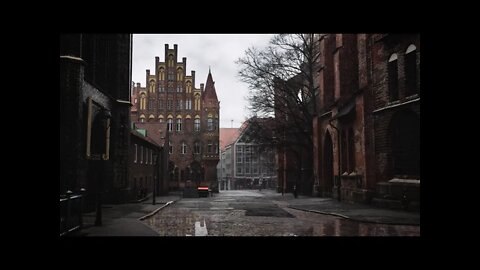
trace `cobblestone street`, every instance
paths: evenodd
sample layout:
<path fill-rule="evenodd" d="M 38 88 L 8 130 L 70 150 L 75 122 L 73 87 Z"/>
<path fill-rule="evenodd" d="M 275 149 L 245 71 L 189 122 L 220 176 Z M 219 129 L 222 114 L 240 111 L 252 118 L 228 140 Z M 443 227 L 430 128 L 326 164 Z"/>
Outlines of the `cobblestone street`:
<path fill-rule="evenodd" d="M 310 212 L 290 208 L 287 200 L 282 195 L 269 190 L 260 191 L 244 190 L 242 191 L 223 191 L 213 197 L 203 198 L 184 198 L 143 221 L 162 236 L 192 236 L 199 235 L 195 228 L 206 228 L 206 235 L 211 236 L 420 236 L 420 226 L 412 225 L 379 224 L 346 219 L 341 217 Z M 306 200 L 320 200 L 317 198 L 305 199 Z"/>

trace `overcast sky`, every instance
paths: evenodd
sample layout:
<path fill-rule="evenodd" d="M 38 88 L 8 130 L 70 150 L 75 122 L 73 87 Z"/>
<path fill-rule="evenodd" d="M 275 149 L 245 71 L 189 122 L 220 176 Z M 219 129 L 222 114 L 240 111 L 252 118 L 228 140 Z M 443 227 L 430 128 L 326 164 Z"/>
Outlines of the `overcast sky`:
<path fill-rule="evenodd" d="M 256 34 L 252 35 L 242 34 L 178 34 L 174 35 L 154 34 L 133 34 L 133 61 L 132 80 L 136 83 L 140 82 L 145 88 L 146 69 L 150 69 L 151 73 L 155 73 L 155 56 L 160 57 L 160 61 L 164 61 L 165 43 L 172 49 L 174 44 L 178 44 L 178 52 L 177 61 L 181 62 L 183 57 L 187 57 L 187 65 L 186 74 L 190 76 L 191 70 L 195 70 L 195 87 L 199 88 L 201 83 L 205 84 L 210 66 L 218 98 L 220 102 L 220 128 L 239 127 L 249 115 L 246 98 L 248 91 L 248 85 L 240 81 L 237 75 L 239 66 L 234 63 L 239 57 L 243 57 L 246 49 L 253 46 L 258 47 L 265 47 L 273 35 L 265 34 Z"/>

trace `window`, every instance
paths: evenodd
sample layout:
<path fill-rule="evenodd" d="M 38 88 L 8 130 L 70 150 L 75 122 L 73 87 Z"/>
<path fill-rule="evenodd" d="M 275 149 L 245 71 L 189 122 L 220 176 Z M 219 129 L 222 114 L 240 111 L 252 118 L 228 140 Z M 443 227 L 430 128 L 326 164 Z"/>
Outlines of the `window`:
<path fill-rule="evenodd" d="M 187 152 L 187 144 L 184 142 L 182 142 L 181 150 L 181 154 L 186 154 Z"/>
<path fill-rule="evenodd" d="M 170 132 L 174 131 L 173 130 L 173 118 L 172 120 L 171 118 L 167 120 L 167 130 Z"/>
<path fill-rule="evenodd" d="M 397 61 L 397 54 L 392 54 L 388 62 L 388 82 L 389 96 L 389 100 L 392 101 L 398 100 L 399 96 L 398 95 L 398 82 Z"/>
<path fill-rule="evenodd" d="M 218 154 L 219 151 L 217 150 L 219 150 L 217 142 L 214 142 L 214 153 L 217 154 Z"/>
<path fill-rule="evenodd" d="M 200 130 L 200 119 L 198 118 L 197 117 L 194 121 L 194 131 L 199 132 Z"/>
<path fill-rule="evenodd" d="M 417 61 L 416 52 L 416 48 L 412 43 L 407 49 L 405 57 L 405 67 L 406 89 L 406 96 L 408 96 L 419 93 L 418 92 L 417 83 L 417 67 L 416 63 Z"/>
<path fill-rule="evenodd" d="M 183 104 L 182 100 L 177 100 L 176 109 L 177 110 L 182 110 Z"/>
<path fill-rule="evenodd" d="M 242 163 L 243 158 L 243 154 L 239 153 L 237 153 L 237 163 Z"/>
<path fill-rule="evenodd" d="M 340 66 L 339 59 L 339 51 L 336 51 L 334 54 L 334 92 L 335 100 L 339 99 L 341 94 L 340 75 L 340 70 L 339 64 Z"/>
<path fill-rule="evenodd" d="M 159 70 L 159 79 L 163 81 L 165 78 L 164 73 L 165 75 L 165 71 L 163 67 L 160 67 Z"/>
<path fill-rule="evenodd" d="M 207 144 L 207 153 L 212 153 L 212 142 L 210 139 Z"/>
<path fill-rule="evenodd" d="M 242 153 L 243 149 L 244 148 L 240 145 L 237 145 L 236 148 L 236 152 L 238 153 Z"/>
<path fill-rule="evenodd" d="M 169 142 L 169 154 L 173 154 L 173 146 L 171 142 Z"/>
<path fill-rule="evenodd" d="M 187 81 L 186 84 L 186 93 L 191 93 L 192 87 L 192 85 L 191 81 Z"/>
<path fill-rule="evenodd" d="M 182 131 L 182 120 L 181 118 L 177 118 L 176 127 L 176 131 L 178 132 Z"/>
<path fill-rule="evenodd" d="M 142 93 L 140 101 L 140 110 L 144 110 L 146 107 L 146 98 L 145 94 Z"/>
<path fill-rule="evenodd" d="M 159 123 L 163 123 L 164 119 L 163 115 L 159 115 L 158 120 L 159 118 Z"/>
<path fill-rule="evenodd" d="M 150 83 L 149 88 L 150 86 L 149 91 L 150 93 L 154 93 L 155 87 L 155 82 L 154 80 L 150 80 Z"/>
<path fill-rule="evenodd" d="M 207 129 L 210 131 L 214 130 L 213 129 L 213 118 L 212 120 L 211 115 L 207 120 Z"/>
<path fill-rule="evenodd" d="M 177 85 L 177 92 L 181 93 L 183 90 L 183 89 L 182 85 Z"/>
<path fill-rule="evenodd" d="M 164 92 L 164 86 L 161 84 L 159 84 L 159 92 Z"/>
<path fill-rule="evenodd" d="M 194 153 L 196 154 L 200 154 L 201 152 L 200 144 L 199 142 L 195 142 L 194 145 Z"/>
<path fill-rule="evenodd" d="M 170 97 L 167 101 L 167 110 L 171 111 L 173 108 L 173 101 Z"/>
<path fill-rule="evenodd" d="M 237 166 L 237 174 L 239 175 L 243 174 L 242 170 L 243 168 L 239 166 L 238 168 Z"/>
<path fill-rule="evenodd" d="M 159 99 L 158 104 L 158 108 L 159 110 L 163 110 L 164 108 L 164 100 L 163 99 Z"/>
<path fill-rule="evenodd" d="M 143 146 L 140 146 L 140 164 L 143 164 Z"/>
<path fill-rule="evenodd" d="M 247 154 L 245 156 L 245 163 L 250 163 L 250 156 L 251 155 Z"/>
<path fill-rule="evenodd" d="M 192 106 L 191 101 L 191 99 L 188 98 L 186 101 L 186 108 L 187 110 L 191 110 L 191 104 Z"/>
<path fill-rule="evenodd" d="M 195 110 L 199 111 L 200 109 L 200 94 L 196 93 L 198 94 L 195 94 Z"/>
<path fill-rule="evenodd" d="M 182 68 L 178 68 L 177 71 L 177 81 L 182 81 L 183 79 L 183 70 Z"/>
<path fill-rule="evenodd" d="M 134 144 L 134 163 L 137 163 L 137 153 L 138 155 L 137 148 L 137 144 Z"/>

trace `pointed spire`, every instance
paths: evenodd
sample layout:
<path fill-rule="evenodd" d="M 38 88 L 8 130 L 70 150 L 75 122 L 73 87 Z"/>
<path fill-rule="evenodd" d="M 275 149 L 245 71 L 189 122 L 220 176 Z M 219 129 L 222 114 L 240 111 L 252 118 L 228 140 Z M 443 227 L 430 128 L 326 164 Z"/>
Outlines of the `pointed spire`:
<path fill-rule="evenodd" d="M 214 83 L 210 69 L 210 66 L 209 68 L 209 72 L 206 83 L 204 92 L 203 99 L 208 99 L 206 98 L 214 99 L 218 101 L 215 88 Z"/>

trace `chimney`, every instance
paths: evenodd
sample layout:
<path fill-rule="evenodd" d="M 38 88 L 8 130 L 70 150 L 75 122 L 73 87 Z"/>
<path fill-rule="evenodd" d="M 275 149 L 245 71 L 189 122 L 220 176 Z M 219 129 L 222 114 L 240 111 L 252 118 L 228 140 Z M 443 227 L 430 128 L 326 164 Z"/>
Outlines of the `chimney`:
<path fill-rule="evenodd" d="M 200 86 L 201 92 L 205 91 L 204 90 L 204 83 L 201 83 Z"/>

